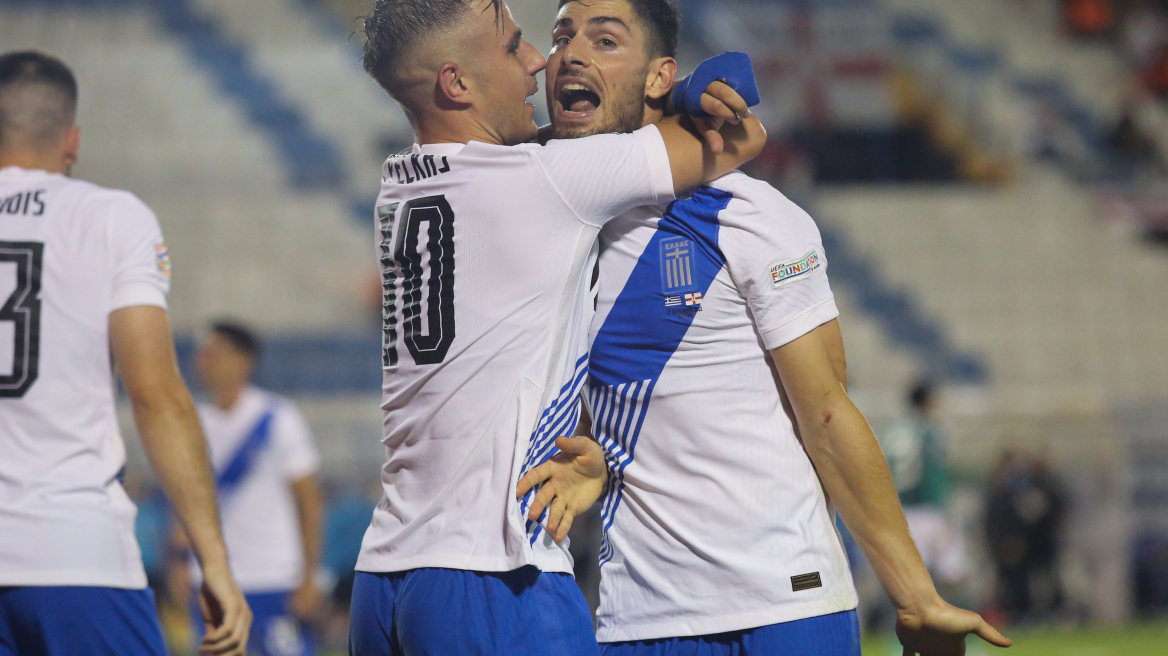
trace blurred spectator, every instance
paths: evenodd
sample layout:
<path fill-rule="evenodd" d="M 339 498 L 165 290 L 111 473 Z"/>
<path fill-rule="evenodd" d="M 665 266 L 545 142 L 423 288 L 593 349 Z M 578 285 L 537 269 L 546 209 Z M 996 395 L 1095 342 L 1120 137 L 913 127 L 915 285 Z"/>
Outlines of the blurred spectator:
<path fill-rule="evenodd" d="M 1062 606 L 1063 598 L 1062 586 L 1056 568 L 1059 552 L 1061 531 L 1066 513 L 1066 498 L 1062 485 L 1043 462 L 1009 449 L 1002 456 L 995 469 L 996 474 L 988 494 L 985 510 L 985 531 L 990 553 L 998 573 L 998 604 L 1011 622 L 1023 622 L 1048 617 Z"/>
<path fill-rule="evenodd" d="M 1118 121 L 1106 138 L 1105 142 L 1110 166 L 1109 177 L 1118 182 L 1133 182 L 1138 180 L 1144 172 L 1159 172 L 1160 166 L 1159 151 L 1156 143 L 1142 128 L 1138 120 L 1136 108 L 1129 103 L 1124 108 Z"/>
<path fill-rule="evenodd" d="M 969 564 L 963 537 L 959 528 L 952 526 L 946 515 L 950 476 L 946 435 L 934 417 L 935 391 L 931 382 L 923 381 L 913 386 L 908 394 L 909 411 L 904 417 L 881 432 L 879 439 L 889 464 L 910 530 L 926 566 L 938 584 L 952 587 L 968 576 Z"/>
<path fill-rule="evenodd" d="M 1076 36 L 1089 38 L 1106 36 L 1112 32 L 1117 22 L 1117 9 L 1115 0 L 1062 0 L 1062 13 L 1064 25 L 1069 32 Z"/>
<path fill-rule="evenodd" d="M 1135 70 L 1143 70 L 1153 62 L 1163 45 L 1168 42 L 1168 15 L 1154 3 L 1145 0 L 1134 4 L 1124 17 L 1121 38 L 1121 42 L 1124 56 Z"/>
<path fill-rule="evenodd" d="M 1161 44 L 1149 63 L 1143 70 L 1140 76 L 1140 80 L 1142 87 L 1162 100 L 1168 99 L 1168 44 Z"/>

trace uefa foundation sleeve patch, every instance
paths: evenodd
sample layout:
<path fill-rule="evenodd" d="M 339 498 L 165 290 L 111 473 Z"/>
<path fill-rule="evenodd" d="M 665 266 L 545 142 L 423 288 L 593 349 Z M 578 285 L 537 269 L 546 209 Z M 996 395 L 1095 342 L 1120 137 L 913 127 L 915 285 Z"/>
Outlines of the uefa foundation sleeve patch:
<path fill-rule="evenodd" d="M 171 261 L 169 256 L 168 249 L 165 243 L 159 243 L 155 245 L 156 255 L 156 260 L 158 271 L 165 276 L 170 276 L 171 272 Z"/>
<path fill-rule="evenodd" d="M 800 259 L 793 261 L 774 265 L 769 269 L 774 288 L 780 288 L 792 283 L 808 278 L 821 264 L 817 251 L 812 250 Z"/>

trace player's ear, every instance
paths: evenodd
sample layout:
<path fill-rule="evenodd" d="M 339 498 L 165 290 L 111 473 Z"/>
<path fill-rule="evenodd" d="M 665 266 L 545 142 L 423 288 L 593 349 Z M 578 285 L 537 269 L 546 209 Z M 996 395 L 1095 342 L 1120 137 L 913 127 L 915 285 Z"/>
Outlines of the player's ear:
<path fill-rule="evenodd" d="M 63 155 L 65 162 L 66 168 L 73 166 L 76 162 L 78 158 L 80 139 L 81 133 L 80 128 L 75 126 L 70 128 L 66 133 L 63 139 Z"/>
<path fill-rule="evenodd" d="M 439 106 L 454 103 L 460 105 L 470 104 L 472 98 L 466 75 L 467 71 L 456 63 L 449 62 L 442 65 L 439 69 L 436 92 L 438 96 Z"/>
<path fill-rule="evenodd" d="M 646 96 L 652 100 L 659 100 L 672 91 L 677 75 L 678 66 L 676 60 L 671 57 L 663 57 L 650 62 L 646 82 Z"/>

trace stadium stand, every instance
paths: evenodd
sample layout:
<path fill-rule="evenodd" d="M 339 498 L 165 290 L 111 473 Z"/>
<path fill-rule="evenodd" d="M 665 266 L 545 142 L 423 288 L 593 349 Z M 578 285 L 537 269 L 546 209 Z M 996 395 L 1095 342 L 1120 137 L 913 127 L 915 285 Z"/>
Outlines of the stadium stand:
<path fill-rule="evenodd" d="M 1099 178 L 1103 134 L 1121 112 L 1128 76 L 1118 53 L 1105 43 L 1060 37 L 1055 2 L 1004 0 L 797 0 L 708 2 L 689 0 L 685 10 L 706 47 L 782 48 L 759 68 L 779 79 L 765 105 L 777 129 L 849 180 L 983 180 L 1002 184 L 816 187 L 782 184 L 821 224 L 843 317 L 854 397 L 875 423 L 895 415 L 902 388 L 925 372 L 948 381 L 945 411 L 954 428 L 957 455 L 974 476 L 990 467 L 1003 444 L 1020 443 L 1052 456 L 1078 482 L 1071 554 L 1083 576 L 1104 586 L 1088 592 L 1096 617 L 1123 617 L 1128 523 L 1150 524 L 1168 509 L 1159 405 L 1168 395 L 1167 303 L 1168 255 L 1098 220 L 1098 191 L 1083 181 Z M 377 337 L 365 293 L 374 265 L 368 220 L 379 167 L 390 145 L 410 141 L 404 118 L 361 71 L 353 31 L 356 0 L 0 0 L 0 42 L 5 50 L 34 47 L 59 55 L 74 67 L 82 84 L 80 121 L 85 133 L 78 176 L 136 191 L 159 215 L 176 264 L 171 316 L 185 336 L 216 315 L 240 316 L 271 335 L 257 381 L 276 391 L 295 395 L 322 441 L 325 472 L 342 477 L 378 458 Z M 516 12 L 545 52 L 552 8 L 516 2 Z M 973 526 L 978 504 L 967 490 L 955 512 Z M 811 142 L 806 125 L 820 121 L 840 138 Z M 925 162 L 932 176 L 908 171 L 898 162 Z M 911 137 L 899 131 L 906 117 L 922 118 Z M 189 338 L 179 344 L 185 361 L 193 348 Z M 823 23 L 807 24 L 809 11 Z"/>

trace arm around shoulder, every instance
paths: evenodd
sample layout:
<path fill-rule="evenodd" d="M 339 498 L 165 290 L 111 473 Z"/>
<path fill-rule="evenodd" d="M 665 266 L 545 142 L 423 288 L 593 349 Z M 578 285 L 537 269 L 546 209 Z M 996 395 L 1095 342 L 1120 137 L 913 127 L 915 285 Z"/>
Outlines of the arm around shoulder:
<path fill-rule="evenodd" d="M 755 158 L 761 153 L 767 142 L 767 131 L 757 118 L 747 112 L 738 123 L 725 123 L 719 131 L 724 144 L 720 153 L 715 153 L 710 144 L 700 135 L 691 118 L 682 116 L 668 117 L 657 124 L 669 154 L 669 159 L 674 181 L 675 192 L 681 193 L 727 174 Z"/>

